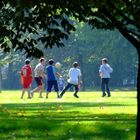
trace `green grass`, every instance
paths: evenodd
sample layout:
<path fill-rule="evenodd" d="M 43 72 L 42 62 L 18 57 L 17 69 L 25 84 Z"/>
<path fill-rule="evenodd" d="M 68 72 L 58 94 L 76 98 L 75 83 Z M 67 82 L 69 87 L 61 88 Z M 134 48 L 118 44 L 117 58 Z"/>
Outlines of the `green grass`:
<path fill-rule="evenodd" d="M 80 99 L 74 98 L 72 92 L 66 93 L 62 99 L 56 99 L 56 94 L 52 92 L 48 99 L 42 98 L 44 99 L 38 98 L 38 94 L 36 93 L 34 99 L 27 99 L 26 95 L 23 100 L 20 97 L 21 91 L 3 91 L 0 95 L 0 140 L 135 140 L 136 118 L 137 107 L 136 96 L 136 91 L 113 91 L 111 97 L 101 97 L 101 92 L 79 92 Z M 44 95 L 45 98 L 45 92 Z"/>

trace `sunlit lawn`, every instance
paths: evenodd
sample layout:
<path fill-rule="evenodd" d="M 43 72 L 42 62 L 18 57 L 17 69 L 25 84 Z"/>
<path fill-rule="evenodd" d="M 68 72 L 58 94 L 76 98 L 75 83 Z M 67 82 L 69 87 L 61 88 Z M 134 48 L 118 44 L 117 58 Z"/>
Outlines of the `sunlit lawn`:
<path fill-rule="evenodd" d="M 72 92 L 67 92 L 62 99 L 56 99 L 56 95 L 53 91 L 50 95 L 48 99 L 42 98 L 38 98 L 38 94 L 36 93 L 34 99 L 28 99 L 25 95 L 24 99 L 20 99 L 21 91 L 3 91 L 0 95 L 0 140 L 135 140 L 136 118 L 137 105 L 136 98 L 136 91 L 129 92 L 121 91 L 112 92 L 112 97 L 101 97 L 101 92 L 79 92 L 80 99 L 74 98 Z M 44 95 L 45 98 L 45 92 Z"/>

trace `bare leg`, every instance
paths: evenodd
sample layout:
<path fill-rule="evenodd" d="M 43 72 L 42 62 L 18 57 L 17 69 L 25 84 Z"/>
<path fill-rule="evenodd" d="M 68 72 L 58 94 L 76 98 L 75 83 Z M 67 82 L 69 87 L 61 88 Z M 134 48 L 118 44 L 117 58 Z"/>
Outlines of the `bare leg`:
<path fill-rule="evenodd" d="M 34 93 L 39 91 L 39 87 L 37 87 L 31 91 L 32 98 L 34 95 Z"/>
<path fill-rule="evenodd" d="M 39 97 L 42 98 L 43 96 L 42 97 L 43 90 L 43 86 L 41 86 L 43 85 L 39 86 L 34 89 L 30 92 L 32 97 L 33 97 L 35 92 L 39 92 L 40 93 Z"/>
<path fill-rule="evenodd" d="M 46 98 L 48 98 L 48 94 L 51 92 L 46 92 Z"/>
<path fill-rule="evenodd" d="M 57 93 L 57 98 L 59 98 L 59 92 L 55 92 Z"/>
<path fill-rule="evenodd" d="M 40 93 L 39 98 L 43 98 L 42 94 L 43 92 L 43 86 L 44 85 L 40 86 L 39 87 L 40 91 L 39 89 Z"/>
<path fill-rule="evenodd" d="M 25 89 L 23 87 L 22 91 L 21 98 L 22 100 L 25 93 Z"/>
<path fill-rule="evenodd" d="M 31 97 L 30 88 L 27 89 L 28 95 L 28 99 L 32 98 Z"/>

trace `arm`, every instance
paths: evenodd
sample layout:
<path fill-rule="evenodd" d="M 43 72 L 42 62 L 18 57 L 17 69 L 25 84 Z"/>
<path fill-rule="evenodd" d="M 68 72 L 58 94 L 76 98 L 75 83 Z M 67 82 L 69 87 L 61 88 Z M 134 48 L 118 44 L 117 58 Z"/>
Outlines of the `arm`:
<path fill-rule="evenodd" d="M 56 76 L 60 77 L 62 75 L 58 72 L 57 68 L 53 67 L 54 72 Z"/>
<path fill-rule="evenodd" d="M 82 84 L 82 80 L 81 76 L 78 76 L 78 85 Z"/>
<path fill-rule="evenodd" d="M 29 75 L 32 79 L 33 75 L 32 68 L 30 66 L 29 73 Z"/>
<path fill-rule="evenodd" d="M 103 77 L 103 65 L 101 65 L 99 71 L 99 76 L 102 77 Z"/>
<path fill-rule="evenodd" d="M 113 71 L 112 67 L 108 64 L 107 65 L 107 69 L 109 73 L 112 73 Z"/>
<path fill-rule="evenodd" d="M 59 78 L 61 75 L 61 74 L 57 72 L 55 73 Z"/>
<path fill-rule="evenodd" d="M 82 82 L 81 71 L 79 70 L 78 83 L 78 85 L 82 84 Z"/>

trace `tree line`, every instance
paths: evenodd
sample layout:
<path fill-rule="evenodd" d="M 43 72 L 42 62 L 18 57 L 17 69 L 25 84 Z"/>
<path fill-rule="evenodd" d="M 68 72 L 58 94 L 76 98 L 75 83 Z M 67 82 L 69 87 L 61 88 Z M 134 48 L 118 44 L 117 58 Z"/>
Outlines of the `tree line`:
<path fill-rule="evenodd" d="M 81 71 L 82 69 L 83 90 L 89 89 L 94 91 L 94 88 L 99 88 L 100 84 L 100 78 L 98 72 L 102 57 L 107 57 L 111 66 L 113 67 L 114 71 L 111 76 L 111 83 L 110 83 L 112 87 L 136 87 L 136 83 L 138 62 L 138 58 L 136 50 L 131 46 L 127 40 L 125 40 L 123 36 L 121 36 L 119 32 L 115 31 L 107 31 L 99 30 L 95 29 L 91 31 L 90 26 L 83 24 L 79 25 L 76 32 L 72 33 L 68 41 L 64 42 L 66 47 L 61 48 L 57 48 L 53 49 L 48 48 L 47 50 L 42 50 L 44 53 L 44 57 L 48 60 L 52 57 L 56 62 L 59 61 L 62 65 L 60 71 L 66 80 L 68 71 L 73 61 L 78 61 L 80 65 Z M 21 52 L 17 53 L 13 52 L 13 53 L 10 57 L 6 62 L 1 69 L 2 81 L 2 85 L 3 89 L 18 89 L 21 87 L 20 83 L 20 79 L 19 72 L 21 68 L 24 63 L 25 56 Z M 38 59 L 34 59 L 32 62 L 32 67 L 33 69 L 38 62 Z M 41 47 L 42 43 L 40 43 L 38 47 Z M 1 57 L 2 62 L 3 57 Z"/>

